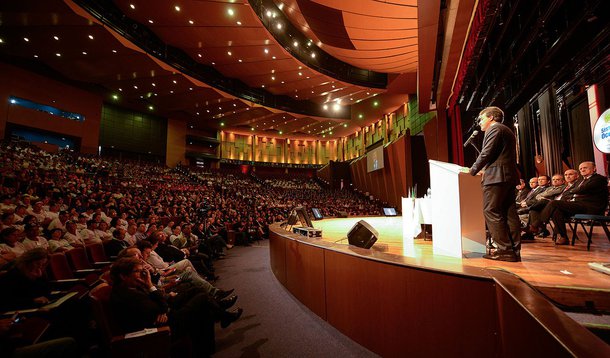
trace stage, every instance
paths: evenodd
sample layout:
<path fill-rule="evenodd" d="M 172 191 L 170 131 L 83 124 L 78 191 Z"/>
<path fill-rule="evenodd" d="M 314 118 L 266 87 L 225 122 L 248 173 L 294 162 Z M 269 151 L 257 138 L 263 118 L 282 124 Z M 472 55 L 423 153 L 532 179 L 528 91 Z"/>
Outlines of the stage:
<path fill-rule="evenodd" d="M 606 275 L 587 268 L 587 262 L 609 260 L 610 244 L 603 234 L 596 233 L 589 253 L 584 242 L 577 242 L 576 246 L 555 247 L 550 239 L 541 239 L 522 245 L 522 262 L 516 263 L 488 261 L 481 257 L 455 258 L 434 254 L 432 241 L 417 238 L 411 246 L 402 242 L 402 217 L 358 217 L 329 219 L 313 222 L 314 227 L 322 230 L 322 239 L 315 239 L 295 234 L 278 224 L 270 225 L 270 266 L 275 277 L 292 295 L 314 313 L 355 341 L 382 356 L 538 356 L 589 356 L 610 353 L 609 346 L 567 315 L 564 311 L 610 312 L 610 278 Z M 379 232 L 379 239 L 370 250 L 347 244 L 347 232 L 361 218 Z M 518 345 L 505 343 L 519 341 Z"/>
<path fill-rule="evenodd" d="M 571 304 L 571 300 L 560 299 L 559 294 L 593 294 L 596 290 L 602 297 L 606 296 L 605 302 L 598 300 L 598 308 L 610 309 L 610 276 L 590 269 L 587 264 L 591 262 L 610 262 L 610 243 L 601 228 L 594 228 L 593 241 L 590 252 L 586 248 L 586 238 L 583 232 L 579 231 L 579 239 L 574 246 L 568 245 L 556 246 L 550 237 L 523 241 L 521 254 L 523 261 L 518 263 L 491 261 L 480 257 L 464 258 L 460 259 L 433 254 L 432 242 L 423 238 L 415 239 L 413 247 L 404 247 L 402 235 L 402 217 L 377 217 L 331 218 L 313 222 L 314 226 L 322 230 L 322 241 L 348 245 L 346 234 L 357 221 L 364 220 L 379 232 L 379 239 L 370 250 L 406 258 L 406 262 L 416 264 L 428 268 L 463 273 L 469 268 L 501 268 L 517 275 L 528 283 L 567 305 Z"/>

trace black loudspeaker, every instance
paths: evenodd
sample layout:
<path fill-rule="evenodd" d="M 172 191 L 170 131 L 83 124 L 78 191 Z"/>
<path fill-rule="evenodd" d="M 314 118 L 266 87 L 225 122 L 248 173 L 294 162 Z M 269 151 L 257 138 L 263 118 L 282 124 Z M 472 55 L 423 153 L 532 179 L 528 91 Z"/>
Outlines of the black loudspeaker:
<path fill-rule="evenodd" d="M 337 216 L 337 217 L 342 218 L 346 218 L 348 217 L 348 213 L 345 211 L 338 211 Z"/>
<path fill-rule="evenodd" d="M 349 244 L 359 247 L 368 249 L 371 248 L 378 238 L 378 233 L 370 224 L 363 220 L 359 220 L 350 230 L 347 235 Z"/>

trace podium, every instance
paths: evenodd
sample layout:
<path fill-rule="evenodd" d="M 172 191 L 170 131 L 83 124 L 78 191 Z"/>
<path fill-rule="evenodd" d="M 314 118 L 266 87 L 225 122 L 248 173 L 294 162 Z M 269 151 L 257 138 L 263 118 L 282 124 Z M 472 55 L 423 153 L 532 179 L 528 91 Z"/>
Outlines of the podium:
<path fill-rule="evenodd" d="M 483 214 L 483 204 L 481 184 L 481 176 L 472 176 L 468 173 L 461 172 L 462 167 L 455 164 L 429 160 L 432 204 L 433 252 L 437 254 L 460 258 L 469 253 L 486 253 L 486 245 L 485 222 Z"/>

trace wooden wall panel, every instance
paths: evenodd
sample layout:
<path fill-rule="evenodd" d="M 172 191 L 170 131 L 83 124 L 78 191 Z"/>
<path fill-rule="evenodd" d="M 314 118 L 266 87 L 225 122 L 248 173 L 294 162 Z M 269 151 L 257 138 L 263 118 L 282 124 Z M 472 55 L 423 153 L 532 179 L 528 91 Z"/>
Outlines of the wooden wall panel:
<path fill-rule="evenodd" d="M 354 340 L 384 357 L 429 356 L 493 356 L 497 348 L 494 293 L 492 282 L 387 264 L 327 250 L 325 256 L 327 299 L 327 319 L 329 323 Z"/>
<path fill-rule="evenodd" d="M 286 288 L 301 302 L 313 312 L 325 320 L 326 318 L 324 266 L 324 249 L 322 248 L 301 243 L 297 241 L 290 240 L 286 240 Z"/>
<path fill-rule="evenodd" d="M 366 156 L 350 164 L 350 172 L 355 188 L 362 192 L 368 192 L 376 198 L 395 207 L 400 208 L 402 196 L 406 196 L 412 183 L 410 163 L 411 163 L 410 152 L 407 148 L 410 148 L 410 136 L 403 136 L 385 148 L 384 149 L 384 168 L 367 174 L 366 161 Z"/>
<path fill-rule="evenodd" d="M 289 240 L 282 237 L 277 234 L 272 230 L 270 230 L 269 238 L 270 244 L 270 263 L 271 269 L 275 276 L 282 285 L 286 286 L 286 241 Z"/>

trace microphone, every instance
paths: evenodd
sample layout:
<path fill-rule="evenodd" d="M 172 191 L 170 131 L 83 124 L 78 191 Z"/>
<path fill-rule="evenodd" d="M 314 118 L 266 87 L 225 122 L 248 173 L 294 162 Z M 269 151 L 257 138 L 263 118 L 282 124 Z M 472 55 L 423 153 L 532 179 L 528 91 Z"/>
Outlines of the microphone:
<path fill-rule="evenodd" d="M 479 134 L 479 131 L 475 130 L 470 136 L 467 140 L 463 145 L 465 147 L 469 144 L 470 144 L 473 139 Z"/>

